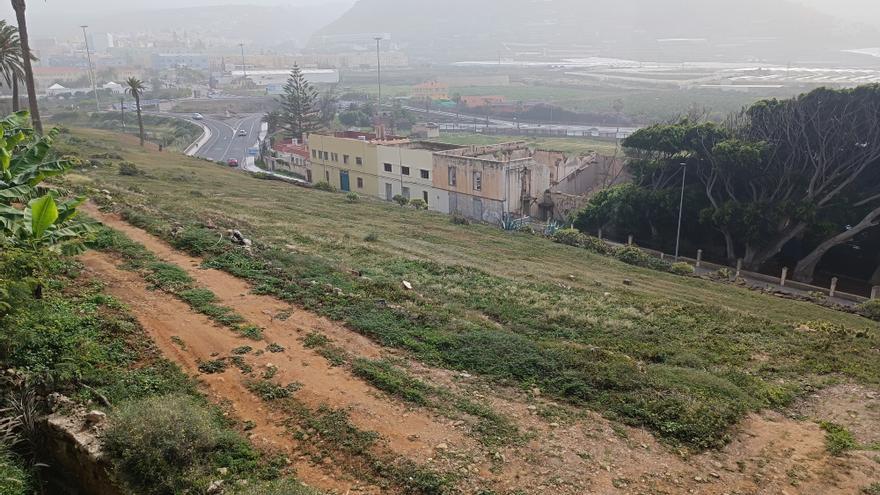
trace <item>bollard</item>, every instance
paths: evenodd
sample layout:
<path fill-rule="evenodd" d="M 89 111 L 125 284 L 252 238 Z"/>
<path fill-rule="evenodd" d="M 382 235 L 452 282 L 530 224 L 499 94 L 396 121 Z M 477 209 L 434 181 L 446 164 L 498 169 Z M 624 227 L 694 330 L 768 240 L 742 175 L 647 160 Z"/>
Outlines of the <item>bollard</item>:
<path fill-rule="evenodd" d="M 874 286 L 872 290 L 871 297 L 872 300 L 880 299 L 880 286 Z"/>
<path fill-rule="evenodd" d="M 698 268 L 701 266 L 703 251 L 702 249 L 698 249 L 697 253 L 696 264 L 695 266 Z"/>
<path fill-rule="evenodd" d="M 831 284 L 829 293 L 829 297 L 835 297 L 838 283 L 838 279 L 839 278 L 835 277 L 831 279 Z"/>
<path fill-rule="evenodd" d="M 598 231 L 598 239 L 601 240 L 603 239 L 603 230 L 600 228 Z"/>
<path fill-rule="evenodd" d="M 783 267 L 782 272 L 780 279 L 780 285 L 784 287 L 786 283 L 788 275 L 788 269 L 787 267 Z"/>
<path fill-rule="evenodd" d="M 663 260 L 665 260 L 665 253 L 661 252 L 660 255 L 661 262 Z"/>
<path fill-rule="evenodd" d="M 737 279 L 740 278 L 741 273 L 742 269 L 743 261 L 742 259 L 738 259 L 737 262 L 735 277 L 733 278 Z"/>
<path fill-rule="evenodd" d="M 634 242 L 634 238 L 632 234 L 631 233 L 628 237 L 628 243 L 626 243 L 630 246 L 632 246 Z"/>

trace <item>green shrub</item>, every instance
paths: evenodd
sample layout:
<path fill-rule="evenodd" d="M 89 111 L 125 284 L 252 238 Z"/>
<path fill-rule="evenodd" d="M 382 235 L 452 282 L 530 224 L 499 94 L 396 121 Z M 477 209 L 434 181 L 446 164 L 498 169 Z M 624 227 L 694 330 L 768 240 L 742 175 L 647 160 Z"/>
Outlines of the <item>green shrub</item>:
<path fill-rule="evenodd" d="M 553 240 L 558 243 L 576 247 L 582 247 L 586 236 L 576 229 L 571 228 L 567 229 L 563 229 L 557 230 L 553 236 Z"/>
<path fill-rule="evenodd" d="M 364 237 L 364 241 L 367 242 L 376 242 L 380 239 L 379 238 L 378 234 L 374 232 L 371 232 Z"/>
<path fill-rule="evenodd" d="M 27 495 L 34 493 L 30 488 L 29 474 L 22 464 L 9 454 L 4 448 L 0 448 L 0 495 Z"/>
<path fill-rule="evenodd" d="M 838 424 L 830 422 L 821 422 L 820 425 L 822 429 L 826 431 L 826 448 L 831 455 L 838 456 L 850 450 L 857 448 L 858 444 L 853 434 L 844 427 Z"/>
<path fill-rule="evenodd" d="M 861 493 L 865 495 L 880 495 L 880 482 L 875 482 L 869 486 L 862 488 Z"/>
<path fill-rule="evenodd" d="M 880 321 L 880 299 L 872 299 L 874 300 L 869 300 L 861 304 L 859 308 L 860 313 L 869 318 L 875 320 Z"/>
<path fill-rule="evenodd" d="M 315 189 L 328 192 L 335 192 L 338 190 L 328 182 L 326 181 L 319 181 L 321 182 L 317 182 L 314 186 L 314 190 Z"/>
<path fill-rule="evenodd" d="M 355 203 L 359 201 L 360 197 L 357 193 L 353 192 L 351 192 L 346 195 L 346 200 L 350 203 Z"/>
<path fill-rule="evenodd" d="M 670 267 L 670 271 L 675 274 L 685 276 L 689 276 L 695 274 L 695 268 L 691 265 L 685 262 L 679 262 L 673 263 Z"/>
<path fill-rule="evenodd" d="M 138 493 L 153 494 L 166 494 L 190 491 L 197 478 L 209 468 L 206 464 L 206 459 L 221 443 L 221 433 L 209 409 L 191 397 L 179 395 L 166 395 L 124 403 L 113 416 L 109 427 L 104 436 L 104 446 L 122 478 Z"/>
<path fill-rule="evenodd" d="M 428 205 L 423 199 L 417 198 L 410 201 L 409 200 L 409 205 L 415 209 L 420 210 L 426 210 L 428 209 Z"/>
<path fill-rule="evenodd" d="M 138 169 L 134 163 L 125 161 L 119 164 L 119 174 L 123 176 L 137 176 L 142 175 L 142 171 Z"/>
<path fill-rule="evenodd" d="M 234 495 L 320 495 L 320 493 L 310 488 L 295 480 L 287 479 L 246 485 L 237 487 L 232 493 Z"/>
<path fill-rule="evenodd" d="M 398 194 L 393 197 L 392 200 L 402 207 L 407 205 L 411 201 L 407 197 Z"/>
<path fill-rule="evenodd" d="M 662 271 L 670 271 L 670 263 L 655 257 L 634 246 L 623 246 L 614 250 L 613 255 L 615 258 L 625 263 L 632 265 Z"/>
<path fill-rule="evenodd" d="M 456 225 L 470 225 L 470 220 L 465 216 L 459 212 L 454 212 L 451 217 L 451 222 Z"/>

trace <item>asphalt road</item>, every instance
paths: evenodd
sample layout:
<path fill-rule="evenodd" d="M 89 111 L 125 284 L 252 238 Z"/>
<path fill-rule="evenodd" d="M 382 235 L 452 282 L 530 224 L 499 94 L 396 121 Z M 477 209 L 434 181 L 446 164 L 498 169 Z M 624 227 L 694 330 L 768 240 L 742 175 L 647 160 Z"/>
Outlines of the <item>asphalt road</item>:
<path fill-rule="evenodd" d="M 242 117 L 236 117 L 224 120 L 206 117 L 201 122 L 211 130 L 212 136 L 208 142 L 197 152 L 196 156 L 218 162 L 226 162 L 230 159 L 235 159 L 244 164 L 248 148 L 256 146 L 259 136 L 262 118 L 261 113 Z M 247 136 L 237 136 L 240 129 L 247 131 Z"/>

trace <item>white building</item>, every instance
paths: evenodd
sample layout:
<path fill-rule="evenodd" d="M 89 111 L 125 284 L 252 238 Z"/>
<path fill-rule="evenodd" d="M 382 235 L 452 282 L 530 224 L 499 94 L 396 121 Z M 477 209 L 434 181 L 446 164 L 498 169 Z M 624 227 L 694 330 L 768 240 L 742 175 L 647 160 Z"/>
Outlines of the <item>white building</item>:
<path fill-rule="evenodd" d="M 253 82 L 256 86 L 266 88 L 269 94 L 282 94 L 283 88 L 290 76 L 290 70 L 248 70 L 246 73 L 249 80 Z M 334 69 L 301 69 L 306 80 L 313 85 L 334 84 L 339 83 L 339 72 Z M 232 80 L 240 80 L 246 72 L 238 70 L 231 71 Z"/>

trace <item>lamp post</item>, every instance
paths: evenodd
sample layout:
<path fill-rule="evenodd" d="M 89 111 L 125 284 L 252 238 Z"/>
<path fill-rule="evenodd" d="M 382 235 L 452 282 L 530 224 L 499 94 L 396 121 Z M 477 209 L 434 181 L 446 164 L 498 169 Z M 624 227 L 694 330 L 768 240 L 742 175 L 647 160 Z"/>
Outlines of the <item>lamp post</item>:
<path fill-rule="evenodd" d="M 92 85 L 95 98 L 96 107 L 96 111 L 100 111 L 100 106 L 99 99 L 97 91 L 97 86 L 95 76 L 92 71 L 92 63 L 90 55 L 90 49 L 87 35 L 86 30 L 88 26 L 86 24 L 81 26 L 83 33 L 84 39 L 87 56 L 89 78 Z"/>
<path fill-rule="evenodd" d="M 376 42 L 377 66 L 377 85 L 378 89 L 377 106 L 377 119 L 381 118 L 381 99 L 382 95 L 381 80 L 381 64 L 380 47 L 380 43 L 383 38 L 382 36 L 377 36 L 373 38 Z"/>
<path fill-rule="evenodd" d="M 676 263 L 679 259 L 680 249 L 681 229 L 682 225 L 683 212 L 684 196 L 686 180 L 686 171 L 687 173 L 686 163 L 682 162 L 680 165 L 682 166 L 682 181 L 680 203 L 680 207 L 678 221 L 678 225 L 676 241 L 675 256 Z"/>
<path fill-rule="evenodd" d="M 240 46 L 242 63 L 243 78 L 242 82 L 242 86 L 245 87 L 247 84 L 247 75 L 245 58 L 244 47 L 244 43 L 240 43 L 239 46 Z"/>

